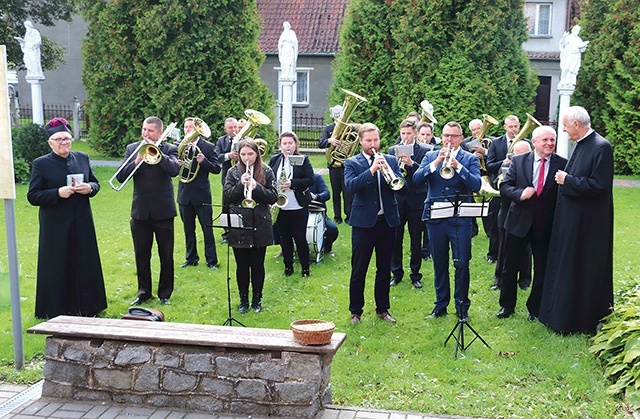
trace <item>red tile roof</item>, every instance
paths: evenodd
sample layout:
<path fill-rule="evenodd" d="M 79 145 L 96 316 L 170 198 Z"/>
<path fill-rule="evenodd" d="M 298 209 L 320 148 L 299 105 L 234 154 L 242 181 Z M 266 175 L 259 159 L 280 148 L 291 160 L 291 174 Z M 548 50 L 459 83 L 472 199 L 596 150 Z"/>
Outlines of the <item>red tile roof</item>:
<path fill-rule="evenodd" d="M 278 54 L 278 39 L 283 30 L 283 21 L 289 21 L 291 28 L 297 35 L 299 47 L 299 54 L 333 54 L 338 50 L 339 40 L 339 30 L 342 23 L 348 0 L 257 0 L 257 7 L 262 19 L 262 29 L 259 38 L 260 50 L 266 54 Z"/>

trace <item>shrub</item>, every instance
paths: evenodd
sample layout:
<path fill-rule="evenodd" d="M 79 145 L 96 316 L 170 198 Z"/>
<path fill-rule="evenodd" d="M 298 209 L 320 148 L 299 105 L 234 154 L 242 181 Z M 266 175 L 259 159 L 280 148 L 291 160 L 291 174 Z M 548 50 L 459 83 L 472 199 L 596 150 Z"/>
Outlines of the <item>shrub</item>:
<path fill-rule="evenodd" d="M 16 183 L 27 183 L 30 179 L 30 170 L 29 166 L 25 160 L 21 158 L 16 158 L 14 153 L 14 177 Z"/>
<path fill-rule="evenodd" d="M 589 351 L 600 359 L 606 365 L 605 376 L 615 382 L 606 390 L 611 394 L 624 394 L 627 402 L 632 409 L 640 409 L 640 290 L 627 299 L 625 303 L 618 305 L 613 312 L 605 318 L 605 324 L 601 330 L 594 339 L 594 344 L 590 347 Z"/>
<path fill-rule="evenodd" d="M 12 129 L 12 141 L 14 152 L 14 164 L 19 159 L 23 159 L 29 167 L 36 158 L 45 154 L 48 154 L 51 150 L 47 142 L 48 136 L 41 125 L 32 123 Z"/>

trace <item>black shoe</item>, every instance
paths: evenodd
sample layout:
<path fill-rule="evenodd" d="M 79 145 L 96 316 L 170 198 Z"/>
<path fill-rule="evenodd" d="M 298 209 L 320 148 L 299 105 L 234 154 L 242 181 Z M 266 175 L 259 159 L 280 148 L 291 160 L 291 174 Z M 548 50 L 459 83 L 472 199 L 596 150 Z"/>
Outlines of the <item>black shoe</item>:
<path fill-rule="evenodd" d="M 285 268 L 284 273 L 284 275 L 288 277 L 292 275 L 294 272 L 293 268 L 292 267 L 290 268 Z"/>
<path fill-rule="evenodd" d="M 394 277 L 390 282 L 390 286 L 395 286 L 399 284 L 402 280 L 402 278 L 396 277 Z"/>
<path fill-rule="evenodd" d="M 198 265 L 198 261 L 185 261 L 184 263 L 179 266 L 182 268 L 184 268 L 190 266 L 196 266 Z"/>
<path fill-rule="evenodd" d="M 340 218 L 334 218 L 334 221 L 336 224 L 340 224 L 344 221 Z"/>
<path fill-rule="evenodd" d="M 220 267 L 221 266 L 217 263 L 207 263 L 207 267 L 211 269 L 219 269 Z"/>
<path fill-rule="evenodd" d="M 244 314 L 246 314 L 248 311 L 248 305 L 240 304 L 239 308 L 238 309 L 239 313 Z"/>
<path fill-rule="evenodd" d="M 221 242 L 221 244 L 228 244 L 228 242 L 227 238 L 223 238 Z"/>
<path fill-rule="evenodd" d="M 530 284 L 530 280 L 528 281 L 523 281 L 518 283 L 519 286 L 521 290 L 525 290 L 529 289 L 531 282 Z"/>
<path fill-rule="evenodd" d="M 463 322 L 466 323 L 470 322 L 470 318 L 468 314 L 466 313 L 457 313 L 457 315 L 459 322 Z"/>
<path fill-rule="evenodd" d="M 491 256 L 487 256 L 487 262 L 490 263 L 496 263 L 497 259 Z"/>
<path fill-rule="evenodd" d="M 504 307 L 503 306 L 495 316 L 501 319 L 504 319 L 510 317 L 513 313 L 514 315 L 514 309 L 509 309 Z"/>
<path fill-rule="evenodd" d="M 252 301 L 251 308 L 256 312 L 261 312 L 262 310 L 262 306 L 260 301 L 254 301 L 253 303 Z"/>
<path fill-rule="evenodd" d="M 161 305 L 170 305 L 171 303 L 170 304 L 170 299 L 168 298 L 161 298 L 160 301 Z"/>
<path fill-rule="evenodd" d="M 302 269 L 301 272 L 301 276 L 304 277 L 309 277 L 310 275 L 310 270 L 308 269 Z"/>
<path fill-rule="evenodd" d="M 422 284 L 421 284 L 420 280 L 415 280 L 417 281 L 413 281 L 412 283 L 415 288 L 418 289 L 422 288 Z"/>
<path fill-rule="evenodd" d="M 424 255 L 423 258 L 424 261 L 430 261 L 432 260 L 432 256 L 430 255 Z"/>
<path fill-rule="evenodd" d="M 535 316 L 531 314 L 528 316 L 528 320 L 529 322 L 533 322 L 537 319 L 536 316 Z"/>
<path fill-rule="evenodd" d="M 434 308 L 429 317 L 436 318 L 442 317 L 447 315 L 447 309 L 445 308 L 440 309 L 436 308 Z"/>
<path fill-rule="evenodd" d="M 148 300 L 149 300 L 149 298 L 138 296 L 129 304 L 132 306 L 134 305 L 138 305 L 142 304 Z"/>

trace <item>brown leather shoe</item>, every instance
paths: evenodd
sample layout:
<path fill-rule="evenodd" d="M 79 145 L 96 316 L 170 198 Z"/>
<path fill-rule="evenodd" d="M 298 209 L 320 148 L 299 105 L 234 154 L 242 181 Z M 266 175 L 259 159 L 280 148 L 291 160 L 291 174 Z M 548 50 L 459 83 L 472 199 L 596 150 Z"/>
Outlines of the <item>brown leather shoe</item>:
<path fill-rule="evenodd" d="M 351 316 L 350 323 L 354 325 L 360 323 L 361 319 L 360 315 L 356 314 L 352 314 Z"/>
<path fill-rule="evenodd" d="M 397 322 L 396 321 L 388 312 L 383 312 L 385 313 L 379 313 L 379 316 L 382 320 L 393 324 Z"/>

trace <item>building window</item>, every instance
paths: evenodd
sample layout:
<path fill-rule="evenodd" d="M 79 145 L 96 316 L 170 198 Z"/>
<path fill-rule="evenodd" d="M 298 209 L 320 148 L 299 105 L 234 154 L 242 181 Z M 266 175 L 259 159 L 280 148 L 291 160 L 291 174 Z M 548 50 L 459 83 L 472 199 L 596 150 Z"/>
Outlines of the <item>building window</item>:
<path fill-rule="evenodd" d="M 298 106 L 305 106 L 309 105 L 309 83 L 310 73 L 313 68 L 303 68 L 297 67 L 297 79 L 293 86 L 293 105 Z M 280 85 L 278 94 L 279 96 L 279 101 L 282 102 L 282 88 Z M 280 67 L 277 67 L 276 70 L 280 71 Z"/>
<path fill-rule="evenodd" d="M 552 3 L 525 3 L 525 16 L 527 20 L 527 24 L 529 36 L 534 37 L 547 37 L 551 36 L 551 25 Z"/>

